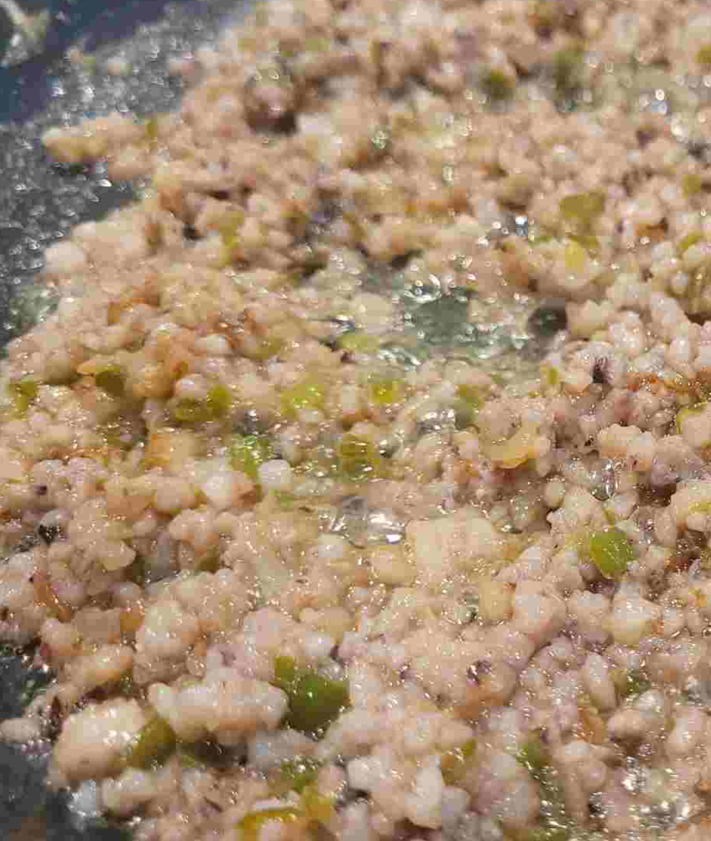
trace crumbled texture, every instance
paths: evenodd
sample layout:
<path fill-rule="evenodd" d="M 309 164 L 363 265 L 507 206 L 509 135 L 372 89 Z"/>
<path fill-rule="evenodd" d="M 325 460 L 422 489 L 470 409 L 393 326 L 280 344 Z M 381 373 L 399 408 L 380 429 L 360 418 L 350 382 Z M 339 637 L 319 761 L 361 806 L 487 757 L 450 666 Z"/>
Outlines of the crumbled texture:
<path fill-rule="evenodd" d="M 97 223 L 83 224 L 47 252 L 46 276 L 63 294 L 57 312 L 9 347 L 0 442 L 1 537 L 6 558 L 0 570 L 0 635 L 18 647 L 39 641 L 36 658 L 57 676 L 19 719 L 0 724 L 5 739 L 56 741 L 50 779 L 97 812 L 134 821 L 138 841 L 378 841 L 703 841 L 711 832 L 711 469 L 711 218 L 707 214 L 711 184 L 711 15 L 702 1 L 454 0 L 272 0 L 217 45 L 175 64 L 191 82 L 180 111 L 138 122 L 122 114 L 48 132 L 43 139 L 52 155 L 72 165 L 106 158 L 112 178 L 144 178 L 143 200 Z"/>

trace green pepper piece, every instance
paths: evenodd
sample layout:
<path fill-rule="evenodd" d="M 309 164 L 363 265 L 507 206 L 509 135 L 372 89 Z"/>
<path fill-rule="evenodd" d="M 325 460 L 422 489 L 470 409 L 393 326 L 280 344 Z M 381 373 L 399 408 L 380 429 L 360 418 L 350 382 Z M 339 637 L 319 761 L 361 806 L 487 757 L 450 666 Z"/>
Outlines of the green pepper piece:
<path fill-rule="evenodd" d="M 369 386 L 369 396 L 373 403 L 380 406 L 389 406 L 399 401 L 404 396 L 405 390 L 405 385 L 403 379 L 390 376 L 386 377 L 374 377 Z"/>
<path fill-rule="evenodd" d="M 536 781 L 541 782 L 547 770 L 550 766 L 548 754 L 539 736 L 533 736 L 525 742 L 517 754 L 516 758 L 529 772 Z"/>
<path fill-rule="evenodd" d="M 703 240 L 703 238 L 700 232 L 691 232 L 682 237 L 682 238 L 677 245 L 677 255 L 680 257 L 692 246 Z"/>
<path fill-rule="evenodd" d="M 560 213 L 564 220 L 584 230 L 588 228 L 603 212 L 605 204 L 605 196 L 597 192 L 583 192 L 564 197 L 560 202 Z"/>
<path fill-rule="evenodd" d="M 697 63 L 698 63 L 706 68 L 711 66 L 711 44 L 705 44 L 697 50 L 696 59 Z"/>
<path fill-rule="evenodd" d="M 457 396 L 471 406 L 472 410 L 477 411 L 483 406 L 484 402 L 481 389 L 476 386 L 465 384 L 461 384 L 457 389 Z"/>
<path fill-rule="evenodd" d="M 27 413 L 29 406 L 33 403 L 37 396 L 40 383 L 32 377 L 27 376 L 8 384 L 8 390 L 13 402 L 18 415 L 23 416 Z"/>
<path fill-rule="evenodd" d="M 289 725 L 300 732 L 318 734 L 323 732 L 332 722 L 336 720 L 349 701 L 348 687 L 346 681 L 334 681 L 315 672 L 303 674 L 290 698 L 290 709 L 287 721 Z"/>
<path fill-rule="evenodd" d="M 446 785 L 455 786 L 462 780 L 476 754 L 476 742 L 472 739 L 458 748 L 448 751 L 441 756 L 440 763 L 440 768 L 442 776 Z"/>
<path fill-rule="evenodd" d="M 502 101 L 511 97 L 513 94 L 515 86 L 514 81 L 504 73 L 498 70 L 491 69 L 482 74 L 480 80 L 480 84 L 483 91 L 490 100 L 497 101 Z"/>
<path fill-rule="evenodd" d="M 688 198 L 702 191 L 703 187 L 703 179 L 698 173 L 687 173 L 682 176 L 681 184 L 684 195 Z"/>
<path fill-rule="evenodd" d="M 594 533 L 590 538 L 589 547 L 590 555 L 595 565 L 604 577 L 610 579 L 617 579 L 621 578 L 634 558 L 633 549 L 625 533 L 618 528 L 614 527 Z"/>
<path fill-rule="evenodd" d="M 178 742 L 176 753 L 182 766 L 195 768 L 220 767 L 225 763 L 225 759 L 228 755 L 228 751 L 216 742 L 207 740 L 199 742 Z"/>
<path fill-rule="evenodd" d="M 159 135 L 159 126 L 157 116 L 151 116 L 143 123 L 144 135 L 150 147 L 153 146 L 157 143 Z"/>
<path fill-rule="evenodd" d="M 339 465 L 340 469 L 344 476 L 353 481 L 363 481 L 382 476 L 384 472 L 384 467 L 382 458 L 371 441 L 351 433 L 346 433 L 342 437 L 337 450 Z"/>
<path fill-rule="evenodd" d="M 286 692 L 289 699 L 289 710 L 284 722 L 289 726 L 304 733 L 320 736 L 350 703 L 347 681 L 331 679 L 310 668 L 302 668 L 297 666 L 293 658 L 280 656 L 275 659 L 275 671 L 274 684 Z"/>
<path fill-rule="evenodd" d="M 291 691 L 298 681 L 299 671 L 294 658 L 286 656 L 276 656 L 274 663 L 274 685 L 286 692 Z"/>
<path fill-rule="evenodd" d="M 292 492 L 277 490 L 273 492 L 274 499 L 279 508 L 284 511 L 288 511 L 293 509 L 297 502 L 297 497 Z"/>
<path fill-rule="evenodd" d="M 279 782 L 285 791 L 293 790 L 297 793 L 301 794 L 307 786 L 311 785 L 317 778 L 321 765 L 319 761 L 309 757 L 300 756 L 292 760 L 286 760 L 281 763 L 279 770 Z"/>
<path fill-rule="evenodd" d="M 222 242 L 227 260 L 230 261 L 236 257 L 236 253 L 241 240 L 239 232 L 245 218 L 244 210 L 234 209 L 223 216 L 220 220 L 218 229 Z"/>
<path fill-rule="evenodd" d="M 303 812 L 295 807 L 276 807 L 249 813 L 238 823 L 237 827 L 241 833 L 241 841 L 258 841 L 261 829 L 264 824 L 268 822 L 273 821 L 283 824 L 288 824 L 307 819 Z"/>
<path fill-rule="evenodd" d="M 652 685 L 648 677 L 644 671 L 640 669 L 631 669 L 625 675 L 622 684 L 619 688 L 620 694 L 625 698 L 635 697 L 642 694 L 650 689 Z"/>
<path fill-rule="evenodd" d="M 484 401 L 481 389 L 475 386 L 463 384 L 457 388 L 457 397 L 453 403 L 453 407 L 455 414 L 455 427 L 460 430 L 465 429 L 472 425 L 479 410 L 484 405 Z"/>
<path fill-rule="evenodd" d="M 174 751 L 176 746 L 176 735 L 166 720 L 156 715 L 141 729 L 129 748 L 126 758 L 126 764 L 131 767 L 146 769 L 157 767 L 163 764 Z"/>
<path fill-rule="evenodd" d="M 296 417 L 298 411 L 304 409 L 322 410 L 325 402 L 325 393 L 322 385 L 313 378 L 307 378 L 301 382 L 283 391 L 281 397 L 282 412 L 289 418 Z"/>
<path fill-rule="evenodd" d="M 228 388 L 219 383 L 211 388 L 204 401 L 188 398 L 184 398 L 177 401 L 172 410 L 173 417 L 180 423 L 200 423 L 215 420 L 225 416 L 231 408 L 231 396 Z"/>
<path fill-rule="evenodd" d="M 127 581 L 130 581 L 142 587 L 147 582 L 147 570 L 145 557 L 139 554 L 137 554 L 134 560 L 129 566 L 125 568 L 125 576 Z"/>
<path fill-rule="evenodd" d="M 374 353 L 378 350 L 380 343 L 377 337 L 360 331 L 350 331 L 339 337 L 337 341 L 338 347 L 343 350 L 358 353 Z"/>
<path fill-rule="evenodd" d="M 271 442 L 268 436 L 256 434 L 244 436 L 238 435 L 234 436 L 230 448 L 230 460 L 233 468 L 241 471 L 254 481 L 258 481 L 258 467 L 274 455 Z"/>
<path fill-rule="evenodd" d="M 584 54 L 583 48 L 577 46 L 573 46 L 562 49 L 555 55 L 552 70 L 557 93 L 563 97 L 569 97 L 575 94 L 581 85 Z"/>
<path fill-rule="evenodd" d="M 125 372 L 121 366 L 117 365 L 109 365 L 94 375 L 94 379 L 97 386 L 111 396 L 119 398 L 124 396 L 125 390 Z"/>

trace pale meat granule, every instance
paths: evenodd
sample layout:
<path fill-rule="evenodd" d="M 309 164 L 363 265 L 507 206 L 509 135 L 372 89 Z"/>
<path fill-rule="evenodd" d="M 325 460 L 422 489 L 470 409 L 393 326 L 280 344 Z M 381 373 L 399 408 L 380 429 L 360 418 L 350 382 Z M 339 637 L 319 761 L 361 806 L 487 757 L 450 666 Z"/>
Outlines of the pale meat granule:
<path fill-rule="evenodd" d="M 6 395 L 0 426 L 0 502 L 5 560 L 0 570 L 0 636 L 55 674 L 20 718 L 0 723 L 4 739 L 53 743 L 50 785 L 70 788 L 82 809 L 132 823 L 137 841 L 379 841 L 704 841 L 711 832 L 711 472 L 707 466 L 711 433 L 711 152 L 711 19 L 706 2 L 662 0 L 397 0 L 269 0 L 241 27 L 175 65 L 190 83 L 179 111 L 140 121 L 117 114 L 45 133 L 49 153 L 69 164 L 106 160 L 111 178 L 143 178 L 142 200 L 102 221 L 83 224 L 46 252 L 46 278 L 63 293 L 56 313 L 10 345 L 3 373 Z"/>

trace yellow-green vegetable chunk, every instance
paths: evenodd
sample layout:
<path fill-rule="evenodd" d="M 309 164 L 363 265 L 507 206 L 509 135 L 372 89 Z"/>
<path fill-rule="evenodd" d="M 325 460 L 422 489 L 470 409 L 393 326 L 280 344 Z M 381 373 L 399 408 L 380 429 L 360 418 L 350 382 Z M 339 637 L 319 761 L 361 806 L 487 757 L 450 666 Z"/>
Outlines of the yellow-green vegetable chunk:
<path fill-rule="evenodd" d="M 644 671 L 640 669 L 632 669 L 626 673 L 619 689 L 620 695 L 626 698 L 634 697 L 642 694 L 650 689 L 652 684 Z"/>
<path fill-rule="evenodd" d="M 378 350 L 379 344 L 377 337 L 360 331 L 351 331 L 341 336 L 338 340 L 338 347 L 344 350 L 357 353 L 372 353 Z"/>
<path fill-rule="evenodd" d="M 405 386 L 404 382 L 401 378 L 391 377 L 377 377 L 372 380 L 369 387 L 369 396 L 373 403 L 380 406 L 389 406 L 399 401 L 404 396 L 405 390 Z"/>
<path fill-rule="evenodd" d="M 507 99 L 511 97 L 514 91 L 514 81 L 504 73 L 500 71 L 491 69 L 485 72 L 482 76 L 480 82 L 482 89 L 489 99 L 499 101 Z"/>
<path fill-rule="evenodd" d="M 25 414 L 37 396 L 39 387 L 39 382 L 31 377 L 24 377 L 19 380 L 10 383 L 8 389 L 16 411 L 21 416 Z"/>
<path fill-rule="evenodd" d="M 107 393 L 114 397 L 120 397 L 124 396 L 125 390 L 125 371 L 118 365 L 110 365 L 95 374 L 95 382 L 97 386 Z"/>
<path fill-rule="evenodd" d="M 340 469 L 344 476 L 354 481 L 363 481 L 383 476 L 383 461 L 374 444 L 367 439 L 359 437 L 351 433 L 347 433 L 342 437 L 338 447 L 338 457 Z"/>
<path fill-rule="evenodd" d="M 189 398 L 179 399 L 173 408 L 173 418 L 182 423 L 200 423 L 219 419 L 227 414 L 231 407 L 231 398 L 229 390 L 223 385 L 218 384 L 212 387 L 204 400 L 197 400 Z"/>
<path fill-rule="evenodd" d="M 595 565 L 603 576 L 610 579 L 617 579 L 623 576 L 634 557 L 633 549 L 625 533 L 616 527 L 612 527 L 603 531 L 596 532 L 591 536 L 589 547 L 590 555 Z"/>
<path fill-rule="evenodd" d="M 476 742 L 472 739 L 460 747 L 455 749 L 450 750 L 443 754 L 440 760 L 440 768 L 443 779 L 447 785 L 457 785 L 460 780 L 464 777 L 476 754 Z"/>
<path fill-rule="evenodd" d="M 295 807 L 275 807 L 247 814 L 239 823 L 237 827 L 241 833 L 241 841 L 258 841 L 261 829 L 264 824 L 272 821 L 284 824 L 293 823 L 299 821 L 306 820 L 306 817 L 301 810 Z"/>
<path fill-rule="evenodd" d="M 323 386 L 314 379 L 309 378 L 282 392 L 281 398 L 282 410 L 287 417 L 294 417 L 299 410 L 306 409 L 312 409 L 319 410 L 323 409 L 325 401 L 325 394 Z"/>
<path fill-rule="evenodd" d="M 131 746 L 126 757 L 126 764 L 132 767 L 147 769 L 159 766 L 165 762 L 175 749 L 176 745 L 176 739 L 175 734 L 168 722 L 159 716 L 155 716 L 141 729 Z"/>
<path fill-rule="evenodd" d="M 331 679 L 310 668 L 304 668 L 297 666 L 293 658 L 281 656 L 276 658 L 274 684 L 288 694 L 289 708 L 285 722 L 289 727 L 316 736 L 322 735 L 328 727 L 350 703 L 347 681 Z"/>
<path fill-rule="evenodd" d="M 321 767 L 321 763 L 313 758 L 300 756 L 292 760 L 287 760 L 282 763 L 279 769 L 278 783 L 285 791 L 292 790 L 298 793 L 302 793 L 306 787 L 311 785 L 315 781 Z"/>
<path fill-rule="evenodd" d="M 603 194 L 596 192 L 585 192 L 567 196 L 560 201 L 560 211 L 563 219 L 583 229 L 587 228 L 604 212 L 605 198 Z"/>
<path fill-rule="evenodd" d="M 258 467 L 273 457 L 273 451 L 270 439 L 264 435 L 253 434 L 245 436 L 235 436 L 230 446 L 230 459 L 233 468 L 241 471 L 255 481 L 258 479 Z"/>

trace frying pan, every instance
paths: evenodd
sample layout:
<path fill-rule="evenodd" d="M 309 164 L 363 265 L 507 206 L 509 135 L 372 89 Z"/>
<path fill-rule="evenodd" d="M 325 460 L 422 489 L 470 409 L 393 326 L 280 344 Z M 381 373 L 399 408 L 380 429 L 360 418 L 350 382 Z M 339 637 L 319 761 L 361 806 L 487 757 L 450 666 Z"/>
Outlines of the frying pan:
<path fill-rule="evenodd" d="M 53 304 L 52 293 L 36 281 L 44 249 L 79 222 L 95 219 L 132 198 L 131 185 L 111 183 L 102 167 L 72 168 L 52 163 L 37 140 L 45 128 L 114 110 L 124 110 L 140 114 L 177 105 L 182 85 L 166 71 L 165 59 L 209 39 L 240 0 L 114 0 L 18 0 L 24 13 L 49 12 L 49 24 L 40 50 L 15 66 L 0 66 L 0 348 L 27 328 Z M 49 792 L 45 786 L 47 749 L 22 749 L 0 742 L 0 839 L 7 841 L 115 841 L 131 837 L 127 829 L 93 820 L 68 807 L 69 794 Z M 51 679 L 51 675 L 34 664 L 31 650 L 22 655 L 0 650 L 0 719 L 19 715 L 29 699 Z M 118 51 L 129 59 L 132 70 L 127 76 L 114 77 L 104 71 L 104 60 Z M 0 10 L 0 52 L 4 55 L 13 31 L 8 16 Z M 65 56 L 68 47 L 80 46 L 79 60 L 72 63 Z M 84 61 L 81 55 L 96 56 Z"/>

